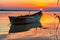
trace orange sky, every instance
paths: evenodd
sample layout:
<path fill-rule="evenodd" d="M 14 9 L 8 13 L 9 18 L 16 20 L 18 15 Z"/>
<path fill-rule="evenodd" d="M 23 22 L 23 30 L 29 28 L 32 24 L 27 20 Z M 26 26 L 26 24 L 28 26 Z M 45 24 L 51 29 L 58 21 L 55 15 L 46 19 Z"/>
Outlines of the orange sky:
<path fill-rule="evenodd" d="M 40 8 L 51 7 L 55 7 L 57 3 L 57 0 L 0 0 L 0 8 L 19 8 L 23 7 L 26 8 Z M 60 3 L 59 2 L 59 4 L 60 4 Z"/>

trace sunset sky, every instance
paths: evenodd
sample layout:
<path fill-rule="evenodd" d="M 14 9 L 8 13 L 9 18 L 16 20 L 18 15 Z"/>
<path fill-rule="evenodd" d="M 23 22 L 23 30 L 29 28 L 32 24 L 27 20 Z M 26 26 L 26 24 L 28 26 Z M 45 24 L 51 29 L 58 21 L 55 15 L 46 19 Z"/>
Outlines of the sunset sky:
<path fill-rule="evenodd" d="M 45 8 L 49 8 L 53 7 L 51 8 L 57 7 L 57 1 L 58 0 L 0 0 L 0 9 L 10 9 L 14 8 L 12 9 L 19 8 L 36 8 L 38 9 L 43 8 L 41 9 Z M 60 7 L 60 5 L 59 5 L 58 7 Z M 60 1 L 59 3 L 60 4 Z"/>

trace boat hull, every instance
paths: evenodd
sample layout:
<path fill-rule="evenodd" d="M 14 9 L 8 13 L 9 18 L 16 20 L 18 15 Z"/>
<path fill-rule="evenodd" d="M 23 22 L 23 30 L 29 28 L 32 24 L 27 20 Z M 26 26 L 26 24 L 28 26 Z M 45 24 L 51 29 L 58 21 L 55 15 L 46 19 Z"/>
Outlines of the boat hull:
<path fill-rule="evenodd" d="M 43 14 L 39 12 L 31 15 L 23 16 L 16 16 L 18 17 L 14 16 L 16 17 L 13 16 L 9 16 L 10 23 L 13 25 L 14 25 L 18 24 L 16 25 L 21 24 L 27 24 L 39 22 L 40 19 L 42 15 Z"/>
<path fill-rule="evenodd" d="M 34 17 L 27 17 L 29 18 L 25 17 L 11 17 L 13 16 L 9 17 L 10 21 L 12 25 L 21 24 L 26 24 L 35 23 L 39 21 L 40 20 Z"/>
<path fill-rule="evenodd" d="M 40 22 L 40 21 L 42 14 L 43 13 L 39 12 L 32 15 L 22 16 L 16 16 L 18 17 L 14 16 L 16 17 L 12 16 L 9 16 L 9 19 L 11 24 L 9 32 L 10 33 L 23 32 L 30 30 L 32 28 L 36 28 L 37 30 L 37 26 L 38 27 L 42 28 L 42 26 Z"/>

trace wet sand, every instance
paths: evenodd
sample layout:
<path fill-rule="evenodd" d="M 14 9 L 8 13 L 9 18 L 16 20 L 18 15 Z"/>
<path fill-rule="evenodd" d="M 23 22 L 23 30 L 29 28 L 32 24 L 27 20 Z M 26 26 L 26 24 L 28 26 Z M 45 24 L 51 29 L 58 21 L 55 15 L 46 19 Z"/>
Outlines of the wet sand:
<path fill-rule="evenodd" d="M 26 31 L 26 32 L 10 33 L 10 34 L 6 34 L 6 35 L 0 35 L 0 40 L 59 40 L 60 36 L 59 34 L 60 32 L 59 31 L 55 32 L 55 30 L 50 30 L 50 29 L 41 29 L 41 30 L 39 28 L 37 28 L 38 30 L 36 31 L 36 29 L 34 28 L 29 30 L 29 31 Z M 55 32 L 55 33 L 54 33 Z"/>

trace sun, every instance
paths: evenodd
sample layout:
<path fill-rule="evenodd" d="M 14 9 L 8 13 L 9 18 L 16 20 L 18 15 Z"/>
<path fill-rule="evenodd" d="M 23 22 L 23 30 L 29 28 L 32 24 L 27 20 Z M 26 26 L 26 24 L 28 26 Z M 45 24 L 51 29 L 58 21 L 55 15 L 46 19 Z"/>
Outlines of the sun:
<path fill-rule="evenodd" d="M 41 7 L 40 10 L 43 10 Z"/>

